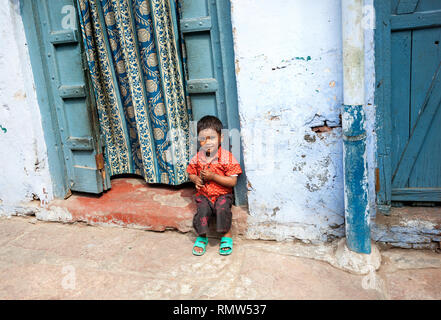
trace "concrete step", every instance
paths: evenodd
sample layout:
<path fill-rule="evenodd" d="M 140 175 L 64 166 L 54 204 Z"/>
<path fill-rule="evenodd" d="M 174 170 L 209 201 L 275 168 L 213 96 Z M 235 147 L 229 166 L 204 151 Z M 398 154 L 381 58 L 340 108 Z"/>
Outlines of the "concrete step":
<path fill-rule="evenodd" d="M 50 203 L 47 215 L 41 214 L 37 217 L 41 220 L 54 220 L 66 222 L 83 222 L 93 225 L 117 225 L 132 228 L 156 231 L 163 231 L 167 229 L 176 229 L 182 232 L 192 231 L 192 221 L 196 208 L 193 198 L 195 191 L 193 186 L 174 187 L 158 185 L 150 185 L 140 178 L 118 178 L 112 180 L 112 188 L 98 196 L 87 194 L 74 194 L 66 200 L 57 199 Z M 245 234 L 247 226 L 247 208 L 233 206 L 233 234 L 238 235 Z"/>

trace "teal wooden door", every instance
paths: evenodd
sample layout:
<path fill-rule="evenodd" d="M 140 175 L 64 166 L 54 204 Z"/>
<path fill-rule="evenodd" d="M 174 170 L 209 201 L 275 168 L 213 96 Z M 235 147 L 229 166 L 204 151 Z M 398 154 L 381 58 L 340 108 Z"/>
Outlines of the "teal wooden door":
<path fill-rule="evenodd" d="M 377 2 L 377 28 L 377 49 L 381 53 L 376 57 L 381 59 L 377 62 L 377 87 L 381 87 L 382 95 L 377 101 L 382 125 L 379 135 L 379 142 L 384 145 L 379 149 L 380 179 L 382 187 L 379 198 L 385 206 L 397 202 L 441 202 L 441 43 L 441 0 L 390 0 Z"/>
<path fill-rule="evenodd" d="M 184 39 L 187 56 L 188 79 L 186 88 L 191 100 L 193 118 L 194 122 L 206 115 L 213 115 L 218 117 L 226 128 L 230 129 L 233 134 L 230 138 L 232 143 L 240 144 L 238 137 L 240 127 L 238 109 L 234 59 L 233 40 L 231 21 L 231 7 L 230 0 L 181 0 L 181 12 L 180 29 Z M 237 187 L 235 189 L 236 204 L 246 204 L 246 179 L 244 173 L 239 178 Z M 240 161 L 242 169 L 244 169 L 243 158 L 239 148 L 233 150 L 233 154 Z"/>
<path fill-rule="evenodd" d="M 228 124 L 228 119 L 226 109 L 226 98 L 224 84 L 225 72 L 227 72 L 225 62 L 222 56 L 222 50 L 219 17 L 221 6 L 226 4 L 229 1 L 193 0 L 183 0 L 181 4 L 182 17 L 180 23 L 181 30 L 183 34 L 187 53 L 188 78 L 187 91 L 190 96 L 192 106 L 193 118 L 196 122 L 205 115 L 213 115 L 218 117 L 224 124 Z M 229 52 L 224 52 L 224 54 L 229 54 Z"/>
<path fill-rule="evenodd" d="M 22 15 L 30 50 L 32 67 L 37 88 L 37 94 L 41 108 L 46 141 L 48 145 L 49 161 L 59 165 L 52 164 L 52 176 L 55 186 L 56 196 L 60 197 L 75 191 L 94 193 L 100 193 L 110 187 L 110 178 L 106 171 L 102 155 L 102 146 L 96 124 L 93 93 L 88 84 L 86 65 L 82 52 L 80 37 L 74 0 L 22 0 Z"/>

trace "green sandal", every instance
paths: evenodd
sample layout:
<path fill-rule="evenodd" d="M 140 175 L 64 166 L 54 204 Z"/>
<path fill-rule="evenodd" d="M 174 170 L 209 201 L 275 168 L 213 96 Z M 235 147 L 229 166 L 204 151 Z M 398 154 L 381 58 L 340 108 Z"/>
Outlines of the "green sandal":
<path fill-rule="evenodd" d="M 208 238 L 206 237 L 202 237 L 198 236 L 193 247 L 193 254 L 199 256 L 203 255 L 205 253 L 207 244 L 208 244 Z M 195 247 L 202 248 L 203 250 L 202 252 L 198 252 L 194 250 Z"/>
<path fill-rule="evenodd" d="M 222 236 L 219 250 L 219 254 L 224 255 L 229 255 L 232 253 L 233 247 L 233 239 L 229 237 L 223 237 Z M 227 250 L 222 250 L 225 248 L 231 248 Z"/>

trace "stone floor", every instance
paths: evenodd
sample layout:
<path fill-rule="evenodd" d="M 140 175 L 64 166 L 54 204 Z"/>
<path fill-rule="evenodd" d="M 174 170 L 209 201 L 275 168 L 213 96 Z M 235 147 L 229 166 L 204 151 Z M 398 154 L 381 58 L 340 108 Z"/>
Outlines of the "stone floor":
<path fill-rule="evenodd" d="M 320 261 L 323 252 L 330 249 L 331 244 L 315 246 L 292 242 L 282 242 L 236 239 L 233 255 L 225 257 L 218 254 L 218 238 L 210 238 L 207 253 L 202 257 L 192 256 L 191 250 L 195 236 L 191 233 L 182 233 L 175 231 L 158 232 L 106 226 L 91 226 L 80 223 L 65 224 L 56 222 L 44 222 L 31 217 L 0 218 L 0 299 L 340 299 L 441 299 L 441 255 L 430 251 L 403 249 L 393 249 L 382 251 L 382 264 L 379 270 L 366 275 L 351 274 L 335 268 L 325 261 Z"/>
<path fill-rule="evenodd" d="M 372 224 L 372 236 L 374 240 L 397 247 L 419 249 L 423 248 L 432 250 L 439 249 L 441 244 L 441 206 L 431 207 L 403 206 L 401 207 L 392 207 L 387 216 L 378 212 Z"/>

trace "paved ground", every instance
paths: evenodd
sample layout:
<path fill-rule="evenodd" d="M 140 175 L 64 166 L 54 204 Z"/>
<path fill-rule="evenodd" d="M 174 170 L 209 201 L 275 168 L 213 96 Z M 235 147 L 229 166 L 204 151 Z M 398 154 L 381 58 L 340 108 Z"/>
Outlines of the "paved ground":
<path fill-rule="evenodd" d="M 81 224 L 64 224 L 38 221 L 33 217 L 0 218 L 0 299 L 441 299 L 441 255 L 428 251 L 398 249 L 382 251 L 383 263 L 379 271 L 366 276 L 354 275 L 335 268 L 325 262 L 305 257 L 320 257 L 320 253 L 330 249 L 329 245 L 316 246 L 290 243 L 236 239 L 234 251 L 228 258 L 218 255 L 218 239 L 211 237 L 207 253 L 201 257 L 192 256 L 191 249 L 195 236 L 191 233 L 183 234 L 175 231 L 155 232 L 116 227 L 100 227 Z"/>

